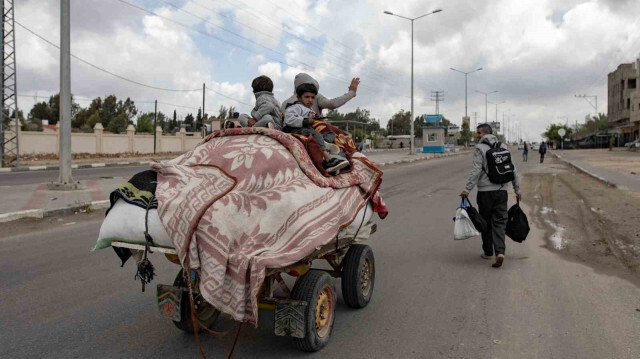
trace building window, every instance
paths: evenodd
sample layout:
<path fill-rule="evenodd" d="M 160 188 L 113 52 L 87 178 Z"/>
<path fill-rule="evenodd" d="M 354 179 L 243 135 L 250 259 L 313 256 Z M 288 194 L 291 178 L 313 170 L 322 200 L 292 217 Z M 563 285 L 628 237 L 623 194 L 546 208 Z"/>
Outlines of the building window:
<path fill-rule="evenodd" d="M 636 79 L 628 79 L 627 86 L 630 89 L 635 89 L 636 87 Z"/>
<path fill-rule="evenodd" d="M 428 141 L 430 142 L 434 142 L 437 141 L 437 134 L 433 133 L 432 133 L 430 134 L 429 135 Z"/>

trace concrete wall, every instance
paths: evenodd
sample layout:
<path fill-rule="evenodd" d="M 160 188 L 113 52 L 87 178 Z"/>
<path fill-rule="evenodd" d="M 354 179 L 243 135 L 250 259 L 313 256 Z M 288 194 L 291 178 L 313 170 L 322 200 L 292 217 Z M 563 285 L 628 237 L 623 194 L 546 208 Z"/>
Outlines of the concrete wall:
<path fill-rule="evenodd" d="M 131 152 L 154 153 L 154 136 L 149 134 L 135 134 L 134 128 L 130 124 L 126 134 L 104 134 L 102 124 L 96 124 L 93 134 L 89 133 L 72 133 L 72 153 L 89 153 L 93 154 L 100 153 L 126 153 Z M 34 153 L 59 153 L 58 131 L 52 132 L 19 131 L 20 150 L 21 154 Z M 184 129 L 174 135 L 163 135 L 159 126 L 156 130 L 156 152 L 184 152 L 192 149 L 202 141 L 202 136 L 198 133 L 188 137 Z"/>

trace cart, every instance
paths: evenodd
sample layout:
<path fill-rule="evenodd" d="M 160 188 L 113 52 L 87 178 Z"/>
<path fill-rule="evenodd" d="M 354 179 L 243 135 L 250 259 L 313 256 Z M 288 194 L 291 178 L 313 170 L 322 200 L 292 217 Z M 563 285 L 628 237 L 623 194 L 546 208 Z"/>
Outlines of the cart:
<path fill-rule="evenodd" d="M 356 243 L 357 231 L 354 237 L 337 238 L 329 244 L 315 249 L 312 253 L 296 263 L 285 268 L 267 268 L 264 282 L 259 293 L 258 308 L 275 311 L 274 320 L 274 335 L 292 337 L 294 345 L 304 351 L 313 352 L 320 350 L 329 342 L 334 322 L 337 296 L 333 284 L 333 278 L 342 278 L 341 289 L 345 304 L 352 308 L 365 308 L 370 301 L 373 293 L 375 278 L 375 262 L 372 250 L 368 245 Z M 172 285 L 158 284 L 157 289 L 157 300 L 160 312 L 166 318 L 172 320 L 176 327 L 188 333 L 193 333 L 195 327 L 199 331 L 213 327 L 221 312 L 204 300 L 198 292 L 198 274 L 192 270 L 187 276 L 181 267 Z M 176 250 L 162 247 L 149 247 L 153 252 L 162 253 L 173 263 L 180 265 Z M 111 246 L 140 250 L 146 249 L 144 245 L 113 241 Z M 324 260 L 330 265 L 331 269 L 312 268 L 312 262 L 318 259 Z M 294 286 L 290 289 L 283 279 L 283 273 L 296 277 Z M 191 281 L 195 312 L 192 316 L 188 280 Z M 370 235 L 376 232 L 377 224 L 368 223 L 366 227 Z M 193 319 L 197 319 L 198 323 L 194 326 Z"/>

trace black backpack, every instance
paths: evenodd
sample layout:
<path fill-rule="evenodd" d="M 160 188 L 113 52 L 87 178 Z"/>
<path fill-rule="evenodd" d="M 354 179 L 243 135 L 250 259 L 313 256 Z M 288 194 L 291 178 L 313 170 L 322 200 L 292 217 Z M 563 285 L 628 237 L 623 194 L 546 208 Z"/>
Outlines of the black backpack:
<path fill-rule="evenodd" d="M 497 184 L 504 184 L 513 181 L 515 178 L 514 166 L 512 162 L 510 153 L 507 149 L 503 149 L 500 142 L 497 142 L 486 152 L 487 168 L 486 172 L 490 182 Z"/>
<path fill-rule="evenodd" d="M 525 240 L 530 230 L 527 217 L 519 206 L 519 200 L 518 203 L 511 207 L 508 211 L 508 220 L 506 228 L 506 235 L 516 242 L 520 243 Z"/>

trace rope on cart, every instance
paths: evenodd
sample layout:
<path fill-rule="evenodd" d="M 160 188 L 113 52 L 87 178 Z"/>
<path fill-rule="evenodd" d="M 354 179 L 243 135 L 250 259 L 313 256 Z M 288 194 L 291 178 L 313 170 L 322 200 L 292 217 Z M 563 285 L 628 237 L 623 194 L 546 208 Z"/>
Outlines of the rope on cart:
<path fill-rule="evenodd" d="M 369 198 L 367 198 L 367 200 L 365 202 L 365 209 L 364 211 L 362 220 L 359 227 L 354 236 L 354 240 L 357 239 L 357 236 L 364 222 L 366 216 L 368 205 Z"/>
<path fill-rule="evenodd" d="M 145 229 L 144 233 L 145 239 L 145 244 L 144 257 L 142 261 L 137 265 L 137 271 L 134 280 L 139 278 L 141 282 L 142 288 L 142 292 L 146 292 L 145 291 L 146 284 L 149 284 L 153 279 L 155 275 L 155 271 L 154 267 L 148 258 L 148 253 L 153 253 L 150 248 L 150 245 L 153 245 L 153 239 L 149 233 L 148 222 L 148 216 L 151 204 L 151 200 L 148 201 L 145 216 Z"/>

